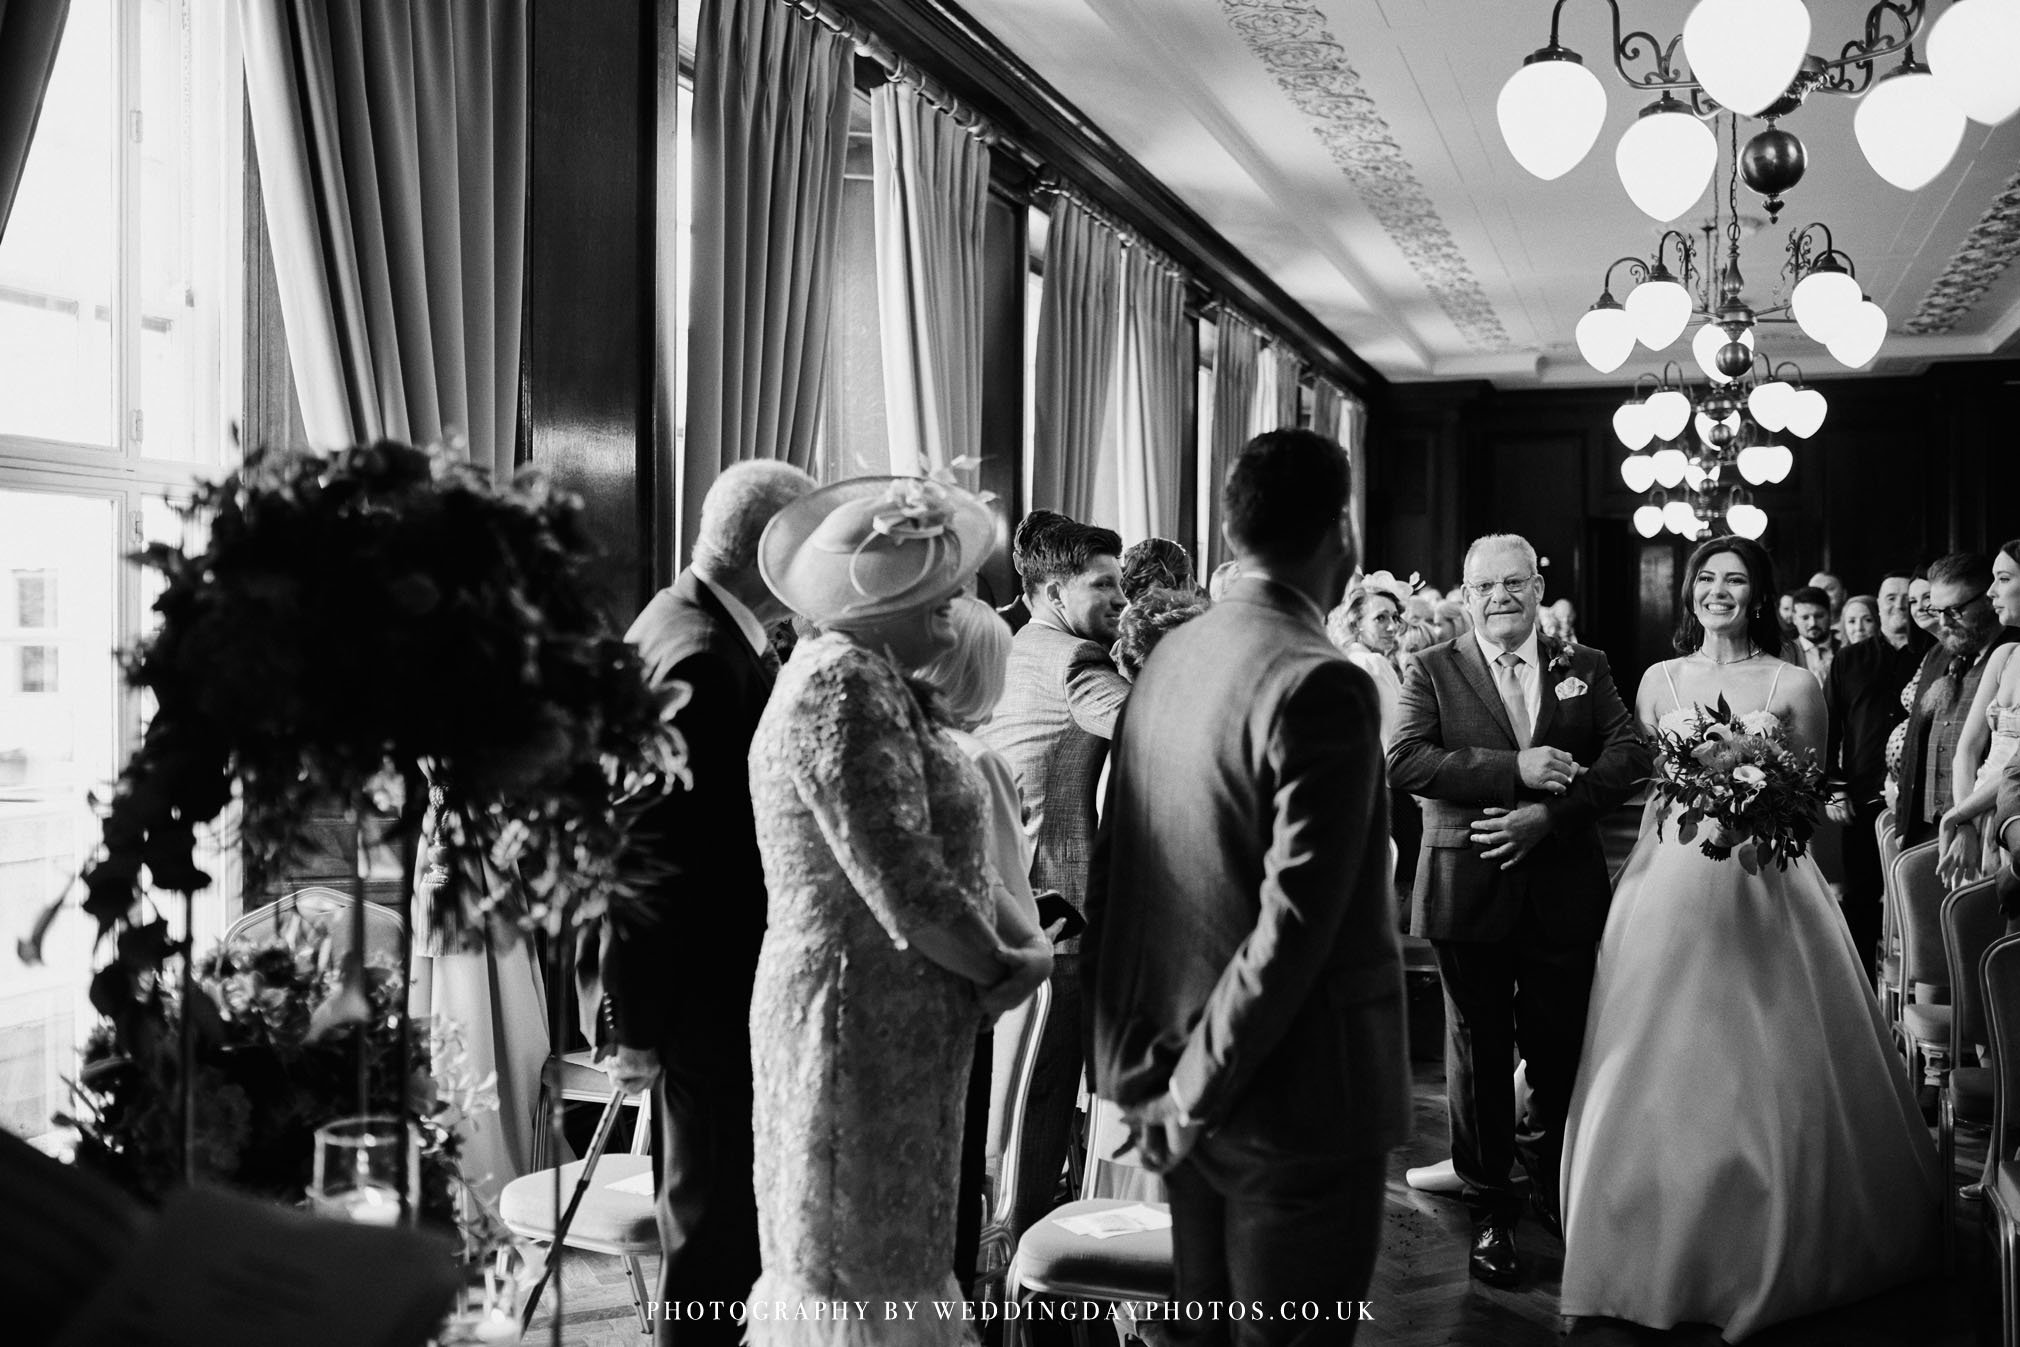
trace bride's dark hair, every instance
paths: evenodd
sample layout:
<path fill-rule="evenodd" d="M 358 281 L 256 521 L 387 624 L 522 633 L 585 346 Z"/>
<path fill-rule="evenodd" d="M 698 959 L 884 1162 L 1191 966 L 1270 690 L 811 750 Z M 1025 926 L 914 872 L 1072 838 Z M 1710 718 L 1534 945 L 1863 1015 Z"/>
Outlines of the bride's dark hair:
<path fill-rule="evenodd" d="M 1748 574 L 1752 605 L 1748 612 L 1747 634 L 1761 652 L 1779 657 L 1784 643 L 1777 608 L 1779 595 L 1774 564 L 1768 552 L 1756 541 L 1734 535 L 1712 537 L 1694 548 L 1683 571 L 1679 591 L 1679 615 L 1674 637 L 1675 650 L 1684 656 L 1698 652 L 1706 633 L 1694 613 L 1693 594 L 1695 577 L 1711 557 L 1725 551 L 1739 556 Z"/>

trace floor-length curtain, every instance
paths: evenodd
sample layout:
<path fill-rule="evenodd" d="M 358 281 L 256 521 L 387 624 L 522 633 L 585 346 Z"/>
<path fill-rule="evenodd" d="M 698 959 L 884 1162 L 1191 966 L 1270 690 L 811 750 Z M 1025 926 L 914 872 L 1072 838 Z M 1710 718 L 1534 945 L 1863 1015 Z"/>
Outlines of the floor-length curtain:
<path fill-rule="evenodd" d="M 683 547 L 694 540 L 704 494 L 725 466 L 753 459 L 781 460 L 811 469 L 828 353 L 852 84 L 853 46 L 839 34 L 780 0 L 701 0 L 693 107 L 693 217 L 686 423 L 681 502 Z"/>
<path fill-rule="evenodd" d="M 4 235 L 66 24 L 70 0 L 0 0 L 0 238 Z"/>
<path fill-rule="evenodd" d="M 1367 564 L 1364 553 L 1367 537 L 1368 468 L 1367 459 L 1367 408 L 1363 402 L 1333 389 L 1337 401 L 1336 426 L 1331 435 L 1348 450 L 1350 463 L 1351 507 L 1357 552 Z"/>
<path fill-rule="evenodd" d="M 248 101 L 291 361 L 310 442 L 327 449 L 387 437 L 423 444 L 466 442 L 470 460 L 503 476 L 513 467 L 519 377 L 526 207 L 528 62 L 526 0 L 470 5 L 394 0 L 361 5 L 316 0 L 239 0 Z"/>
<path fill-rule="evenodd" d="M 1100 442 L 1114 380 L 1119 322 L 1119 293 L 1123 248 L 1114 231 L 1069 197 L 1058 197 L 1049 225 L 1037 342 L 1035 384 L 1035 438 L 1029 499 L 1032 507 L 1056 510 L 1072 518 L 1087 519 L 1094 502 Z"/>
<path fill-rule="evenodd" d="M 1194 374 L 1192 341 L 1184 313 L 1185 279 L 1169 264 L 1142 246 L 1128 250 L 1124 294 L 1124 346 L 1120 456 L 1120 525 L 1125 539 L 1170 535 L 1178 526 L 1181 510 L 1181 469 L 1185 454 L 1185 408 Z"/>
<path fill-rule="evenodd" d="M 1222 533 L 1222 486 L 1229 468 L 1252 433 L 1250 427 L 1258 402 L 1260 335 L 1256 328 L 1241 316 L 1223 308 L 1218 318 L 1214 381 L 1213 421 L 1210 430 L 1210 447 L 1206 543 L 1209 567 L 1227 559 L 1227 549 Z"/>
<path fill-rule="evenodd" d="M 1321 377 L 1314 380 L 1313 393 L 1313 410 L 1311 428 L 1314 432 L 1343 443 L 1342 436 L 1345 395 L 1337 386 L 1327 379 Z"/>
<path fill-rule="evenodd" d="M 1299 379 L 1301 364 L 1296 354 L 1278 340 L 1264 348 L 1258 359 L 1257 388 L 1252 404 L 1248 427 L 1251 434 L 1296 427 L 1298 419 Z"/>
<path fill-rule="evenodd" d="M 950 115 L 927 102 L 912 85 L 893 80 L 871 95 L 879 310 L 892 474 L 930 473 L 977 454 L 980 442 L 982 383 L 982 251 L 989 172 L 988 147 Z"/>

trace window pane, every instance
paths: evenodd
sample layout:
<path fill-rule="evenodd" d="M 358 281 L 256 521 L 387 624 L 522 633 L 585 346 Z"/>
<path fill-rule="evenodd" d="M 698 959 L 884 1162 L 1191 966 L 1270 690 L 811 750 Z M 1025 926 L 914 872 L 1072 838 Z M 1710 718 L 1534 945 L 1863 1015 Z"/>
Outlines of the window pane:
<path fill-rule="evenodd" d="M 106 446 L 113 445 L 112 315 L 115 285 L 113 186 L 116 162 L 112 0 L 77 0 L 73 4 L 23 176 L 0 249 L 0 433 Z"/>
<path fill-rule="evenodd" d="M 139 102 L 143 132 L 140 144 L 139 280 L 141 448 L 146 457 L 187 460 L 193 457 L 191 396 L 202 380 L 194 308 L 195 287 L 193 245 L 202 218 L 192 207 L 199 176 L 190 85 L 191 39 L 186 0 L 143 0 L 140 5 Z"/>
<path fill-rule="evenodd" d="M 32 572 L 64 597 L 53 621 L 30 628 L 18 622 L 19 612 L 0 613 L 0 814 L 0 1081 L 0 1125 L 31 1136 L 48 1129 L 50 1113 L 67 1106 L 62 1079 L 75 1073 L 75 1052 L 93 1022 L 87 996 L 92 957 L 92 923 L 75 910 L 67 910 L 50 932 L 43 967 L 25 967 L 17 960 L 16 943 L 43 908 L 70 885 L 97 839 L 97 825 L 86 795 L 113 777 L 118 707 L 117 673 L 113 658 L 117 609 L 118 508 L 113 498 L 0 490 L 0 566 L 17 577 Z"/>

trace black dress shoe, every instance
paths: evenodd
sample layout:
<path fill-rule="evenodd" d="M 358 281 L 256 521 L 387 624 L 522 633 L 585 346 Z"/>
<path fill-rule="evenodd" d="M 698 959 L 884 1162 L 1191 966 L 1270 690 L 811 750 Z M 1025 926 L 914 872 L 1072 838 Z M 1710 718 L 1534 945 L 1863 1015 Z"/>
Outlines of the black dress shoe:
<path fill-rule="evenodd" d="M 1469 1260 L 1469 1269 L 1472 1276 L 1496 1287 L 1512 1287 L 1520 1277 L 1517 1251 L 1512 1226 L 1498 1222 L 1484 1223 L 1477 1228 Z"/>
<path fill-rule="evenodd" d="M 1539 1191 L 1532 1191 L 1529 1200 L 1531 1214 L 1542 1228 L 1561 1242 L 1564 1236 L 1560 1213 L 1556 1209 L 1554 1204 L 1546 1202 Z"/>

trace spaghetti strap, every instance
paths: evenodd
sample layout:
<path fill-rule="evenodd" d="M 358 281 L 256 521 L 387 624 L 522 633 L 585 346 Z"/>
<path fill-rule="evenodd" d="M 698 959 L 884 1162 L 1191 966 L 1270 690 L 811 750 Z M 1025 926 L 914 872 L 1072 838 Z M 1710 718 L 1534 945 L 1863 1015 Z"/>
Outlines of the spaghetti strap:
<path fill-rule="evenodd" d="M 1672 667 L 1682 661 L 1674 660 L 1672 661 L 1663 661 L 1661 665 L 1662 670 L 1672 696 L 1672 701 L 1677 709 L 1682 709 L 1682 700 L 1672 675 Z"/>
<path fill-rule="evenodd" d="M 1769 711 L 1773 711 L 1776 692 L 1778 688 L 1780 678 L 1789 666 L 1786 660 L 1777 659 L 1777 665 L 1763 709 Z"/>

